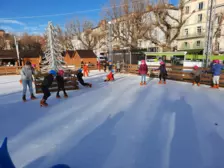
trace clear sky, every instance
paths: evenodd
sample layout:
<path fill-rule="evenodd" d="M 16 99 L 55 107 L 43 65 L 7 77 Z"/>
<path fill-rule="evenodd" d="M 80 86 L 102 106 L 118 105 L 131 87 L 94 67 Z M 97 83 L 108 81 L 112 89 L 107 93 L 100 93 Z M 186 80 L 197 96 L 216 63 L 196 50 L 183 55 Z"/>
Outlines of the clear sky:
<path fill-rule="evenodd" d="M 78 18 L 85 18 L 93 20 L 96 24 L 102 17 L 102 14 L 100 10 L 92 10 L 95 9 L 100 9 L 108 4 L 109 0 L 1 0 L 0 7 L 0 28 L 10 32 L 25 32 L 37 34 L 42 33 L 46 27 L 48 21 L 53 21 L 54 24 L 58 24 L 62 26 L 66 23 L 73 19 Z M 62 14 L 64 13 L 72 13 L 72 14 L 61 16 L 51 16 L 40 18 L 22 18 L 20 17 L 29 16 L 49 15 L 56 14 Z M 172 0 L 174 4 L 179 0 Z M 84 11 L 86 12 L 79 12 Z"/>

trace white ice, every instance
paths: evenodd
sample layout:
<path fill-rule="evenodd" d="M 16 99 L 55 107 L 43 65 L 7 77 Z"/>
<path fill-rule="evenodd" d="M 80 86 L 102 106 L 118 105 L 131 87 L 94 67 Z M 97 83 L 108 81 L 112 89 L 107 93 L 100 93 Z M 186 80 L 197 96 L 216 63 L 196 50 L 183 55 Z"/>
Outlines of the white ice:
<path fill-rule="evenodd" d="M 22 87 L 19 83 L 19 76 L 14 76 L 0 77 L 0 144 L 6 135 L 9 140 L 8 146 L 11 157 L 17 168 L 47 168 L 59 163 L 68 165 L 72 168 L 224 168 L 224 107 L 223 103 L 224 93 L 224 89 L 216 90 L 211 89 L 207 86 L 197 87 L 187 83 L 168 81 L 166 85 L 157 85 L 158 79 L 150 79 L 147 86 L 139 87 L 140 77 L 132 75 L 116 74 L 114 82 L 108 83 L 104 83 L 105 73 L 90 72 L 90 77 L 84 79 L 93 84 L 93 88 L 82 88 L 77 91 L 70 91 L 68 99 L 56 99 L 54 92 L 48 101 L 50 107 L 44 108 L 40 108 L 39 103 L 42 95 L 38 95 L 39 100 L 31 101 L 24 103 L 21 100 L 21 91 Z"/>

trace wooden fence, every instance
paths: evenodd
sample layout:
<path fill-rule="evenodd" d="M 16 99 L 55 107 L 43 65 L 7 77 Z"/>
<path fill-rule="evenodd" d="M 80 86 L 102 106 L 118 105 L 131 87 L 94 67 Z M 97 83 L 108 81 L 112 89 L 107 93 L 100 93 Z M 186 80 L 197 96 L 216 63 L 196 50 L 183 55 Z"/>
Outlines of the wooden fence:
<path fill-rule="evenodd" d="M 191 73 L 193 69 L 193 67 L 172 66 L 171 66 L 166 66 L 168 77 L 167 78 L 171 80 L 181 81 L 188 82 L 192 82 L 193 80 L 193 76 Z M 211 85 L 212 81 L 212 75 L 209 68 L 200 68 L 205 72 L 201 74 L 201 84 L 210 85 Z M 138 75 L 139 74 L 138 69 L 138 65 L 127 65 L 125 68 L 126 72 Z M 159 67 L 157 66 L 149 66 L 149 71 L 150 77 L 158 77 L 159 73 L 159 71 L 151 71 L 154 69 Z M 220 86 L 223 87 L 224 87 L 224 71 L 220 76 Z"/>
<path fill-rule="evenodd" d="M 0 67 L 0 75 L 16 75 L 20 74 L 20 70 L 23 68 L 20 66 L 4 66 Z"/>
<path fill-rule="evenodd" d="M 77 78 L 76 79 L 75 74 L 77 72 L 73 71 L 69 71 L 71 72 L 66 72 L 64 76 L 65 82 L 65 89 L 68 90 L 78 90 L 79 88 Z M 35 76 L 35 85 L 37 95 L 38 93 L 42 93 L 41 85 L 44 79 L 44 77 L 48 74 L 40 74 Z M 56 80 L 54 80 L 53 83 L 50 88 L 49 87 L 50 92 L 56 92 L 58 88 L 58 86 Z"/>

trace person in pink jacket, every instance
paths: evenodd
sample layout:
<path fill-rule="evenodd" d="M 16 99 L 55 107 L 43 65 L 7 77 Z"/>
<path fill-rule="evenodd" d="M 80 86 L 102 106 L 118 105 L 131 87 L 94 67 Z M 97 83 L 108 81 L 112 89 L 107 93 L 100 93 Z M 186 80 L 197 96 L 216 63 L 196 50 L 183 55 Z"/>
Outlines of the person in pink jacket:
<path fill-rule="evenodd" d="M 140 85 L 144 85 L 142 84 L 146 85 L 146 76 L 148 72 L 148 68 L 144 59 L 143 61 L 142 59 L 141 64 L 139 69 L 139 73 L 141 76 L 141 81 Z"/>

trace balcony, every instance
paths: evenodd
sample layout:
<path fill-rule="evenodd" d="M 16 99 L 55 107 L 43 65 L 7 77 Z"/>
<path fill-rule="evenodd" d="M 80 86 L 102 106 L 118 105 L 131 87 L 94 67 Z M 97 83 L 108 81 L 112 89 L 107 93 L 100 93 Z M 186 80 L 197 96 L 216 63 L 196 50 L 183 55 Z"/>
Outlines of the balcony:
<path fill-rule="evenodd" d="M 198 38 L 202 38 L 205 37 L 205 33 L 203 31 L 202 33 L 198 33 L 188 34 L 183 35 L 183 34 L 178 37 L 177 40 L 190 39 Z"/>

